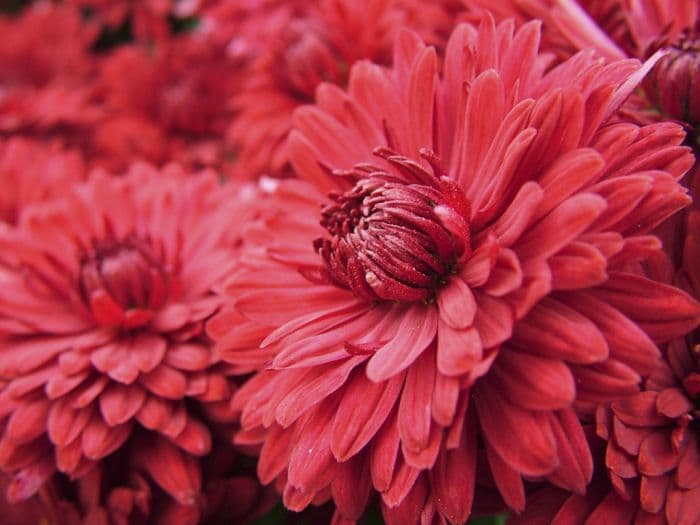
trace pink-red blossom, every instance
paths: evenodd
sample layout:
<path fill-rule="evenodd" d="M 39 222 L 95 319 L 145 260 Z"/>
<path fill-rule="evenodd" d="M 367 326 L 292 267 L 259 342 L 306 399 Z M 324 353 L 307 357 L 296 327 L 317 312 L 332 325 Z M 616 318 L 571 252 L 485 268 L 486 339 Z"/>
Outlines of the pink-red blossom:
<path fill-rule="evenodd" d="M 24 211 L 16 227 L 0 227 L 1 277 L 0 307 L 0 468 L 13 478 L 7 490 L 9 499 L 19 502 L 36 494 L 57 472 L 77 481 L 104 469 L 111 454 L 121 453 L 120 469 L 135 463 L 122 477 L 107 477 L 108 486 L 121 479 L 131 485 L 139 475 L 168 495 L 168 504 L 187 507 L 194 520 L 203 510 L 203 461 L 211 452 L 215 434 L 227 441 L 236 420 L 227 403 L 236 387 L 228 366 L 219 359 L 203 329 L 205 321 L 217 311 L 222 300 L 213 292 L 233 266 L 241 229 L 246 220 L 251 188 L 220 184 L 215 173 L 190 174 L 173 165 L 159 170 L 141 163 L 119 178 L 98 172 L 85 182 L 68 189 L 62 197 Z"/>
<path fill-rule="evenodd" d="M 317 89 L 315 105 L 297 110 L 287 148 L 298 180 L 262 182 L 269 196 L 261 202 L 261 219 L 246 232 L 247 247 L 226 289 L 231 304 L 208 325 L 223 358 L 241 370 L 261 369 L 233 397 L 243 428 L 236 438 L 237 443 L 261 446 L 258 473 L 263 483 L 275 483 L 292 511 L 333 498 L 339 521 L 359 519 L 371 495 L 379 493 L 387 523 L 442 522 L 464 523 L 472 510 L 478 455 L 507 504 L 516 511 L 525 508 L 524 479 L 543 479 L 582 494 L 592 475 L 592 458 L 574 407 L 586 412 L 600 403 L 633 394 L 660 357 L 657 345 L 694 329 L 700 320 L 700 306 L 683 291 L 641 276 L 635 267 L 662 246 L 650 230 L 690 201 L 678 181 L 693 163 L 680 126 L 668 123 L 643 126 L 610 120 L 654 62 L 624 61 L 606 65 L 585 51 L 546 73 L 548 59 L 538 53 L 540 26 L 531 22 L 515 32 L 511 21 L 496 25 L 487 17 L 477 29 L 464 25 L 452 32 L 441 67 L 434 50 L 408 31 L 398 34 L 391 69 L 362 61 L 351 69 L 347 91 L 327 83 Z"/>

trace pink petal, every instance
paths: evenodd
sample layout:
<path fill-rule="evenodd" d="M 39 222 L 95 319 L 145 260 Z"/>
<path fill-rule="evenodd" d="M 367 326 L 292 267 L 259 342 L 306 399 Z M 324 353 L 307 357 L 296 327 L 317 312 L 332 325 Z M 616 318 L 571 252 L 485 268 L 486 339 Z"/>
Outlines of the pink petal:
<path fill-rule="evenodd" d="M 638 392 L 641 378 L 635 371 L 623 363 L 612 359 L 591 365 L 569 365 L 576 379 L 577 391 L 577 401 L 608 402 L 612 399 L 618 399 Z"/>
<path fill-rule="evenodd" d="M 287 484 L 284 489 L 282 500 L 283 505 L 289 510 L 296 512 L 300 512 L 310 505 L 313 501 L 316 494 L 310 491 L 305 491 L 290 484 Z"/>
<path fill-rule="evenodd" d="M 164 359 L 168 345 L 165 339 L 154 334 L 142 333 L 132 339 L 128 350 L 130 359 L 141 373 L 148 373 L 154 370 Z"/>
<path fill-rule="evenodd" d="M 660 354 L 658 348 L 642 330 L 639 326 L 615 308 L 589 293 L 576 292 L 569 295 L 567 303 L 569 307 L 577 311 L 594 323 L 606 339 L 611 356 L 633 367 L 641 372 L 649 371 L 655 367 Z"/>
<path fill-rule="evenodd" d="M 92 292 L 90 296 L 90 307 L 95 319 L 99 324 L 109 326 L 120 326 L 124 319 L 124 311 L 114 299 L 103 289 L 97 289 Z"/>
<path fill-rule="evenodd" d="M 528 352 L 541 356 L 564 360 L 577 363 L 592 363 L 604 360 L 608 355 L 608 344 L 596 325 L 568 305 L 553 298 L 544 298 L 521 322 L 516 324 L 513 342 Z"/>
<path fill-rule="evenodd" d="M 149 324 L 156 332 L 169 332 L 177 330 L 183 326 L 190 320 L 191 310 L 188 305 L 180 303 L 172 303 L 167 305 L 156 313 Z"/>
<path fill-rule="evenodd" d="M 662 284 L 640 276 L 619 272 L 610 272 L 610 278 L 605 285 L 594 289 L 594 295 L 616 308 L 625 315 L 636 322 L 657 342 L 665 342 L 682 335 L 696 327 L 700 321 L 700 305 L 683 291 L 672 286 Z"/>
<path fill-rule="evenodd" d="M 546 258 L 555 254 L 586 230 L 604 210 L 607 205 L 605 200 L 595 194 L 580 193 L 566 200 L 525 233 L 513 248 L 520 259 L 534 257 Z"/>
<path fill-rule="evenodd" d="M 321 367 L 316 367 L 311 377 L 301 382 L 294 388 L 289 390 L 280 401 L 275 411 L 276 419 L 278 423 L 285 427 L 290 425 L 309 410 L 328 397 L 337 390 L 343 387 L 353 369 L 365 360 L 365 356 L 359 356 L 334 363 Z"/>
<path fill-rule="evenodd" d="M 13 379 L 8 382 L 6 380 L 2 395 L 8 399 L 13 399 L 20 400 L 26 396 L 30 396 L 38 389 L 44 386 L 53 377 L 59 374 L 58 370 L 54 367 L 45 367 L 23 376 Z"/>
<path fill-rule="evenodd" d="M 491 473 L 498 489 L 506 504 L 512 509 L 519 513 L 525 508 L 525 492 L 523 482 L 519 472 L 510 467 L 494 450 L 492 447 L 487 444 L 486 451 Z"/>
<path fill-rule="evenodd" d="M 367 366 L 367 376 L 373 381 L 377 382 L 386 380 L 410 366 L 434 339 L 437 331 L 438 317 L 437 308 L 431 305 L 413 304 L 403 312 L 401 318 L 396 321 L 400 323 L 395 337 L 379 349 L 370 359 Z"/>
<path fill-rule="evenodd" d="M 160 487 L 182 505 L 194 505 L 201 490 L 201 475 L 197 460 L 171 444 L 167 440 L 151 437 L 148 441 L 143 440 L 135 447 L 138 451 L 138 461 Z"/>
<path fill-rule="evenodd" d="M 167 437 L 174 438 L 183 432 L 188 422 L 188 410 L 184 402 L 181 401 L 175 405 L 171 416 L 159 430 Z"/>
<path fill-rule="evenodd" d="M 164 362 L 170 366 L 177 369 L 189 371 L 195 371 L 202 370 L 209 366 L 213 361 L 210 350 L 203 345 L 184 343 L 186 344 L 177 344 L 169 347 L 165 355 Z"/>
<path fill-rule="evenodd" d="M 544 358 L 518 351 L 501 348 L 501 354 L 493 366 L 489 376 L 498 387 L 499 393 L 512 403 L 526 409 L 537 410 L 554 410 L 569 407 L 574 402 L 576 390 L 574 378 L 568 367 L 559 360 Z"/>
<path fill-rule="evenodd" d="M 508 208 L 502 213 L 493 226 L 493 232 L 497 237 L 499 246 L 509 247 L 516 242 L 530 224 L 535 213 L 540 204 L 543 197 L 543 190 L 537 183 L 529 181 L 522 185 Z"/>
<path fill-rule="evenodd" d="M 639 473 L 636 466 L 634 457 L 628 454 L 613 442 L 608 442 L 608 445 L 606 449 L 605 460 L 606 467 L 612 472 L 618 476 L 625 479 L 638 477 Z"/>
<path fill-rule="evenodd" d="M 422 449 L 409 449 L 405 441 L 402 441 L 401 451 L 406 464 L 417 469 L 428 469 L 432 468 L 436 460 L 442 444 L 444 432 L 442 428 L 436 425 L 432 425 L 427 444 Z"/>
<path fill-rule="evenodd" d="M 684 451 L 681 454 L 681 458 L 676 473 L 676 483 L 680 488 L 687 489 L 700 486 L 700 439 L 696 436 L 691 436 Z"/>
<path fill-rule="evenodd" d="M 399 374 L 391 378 L 387 382 L 376 383 L 369 381 L 364 374 L 358 373 L 344 386 L 343 395 L 334 418 L 330 447 L 334 457 L 340 462 L 344 462 L 358 453 L 376 434 L 382 426 L 395 405 L 404 382 L 405 374 Z"/>
<path fill-rule="evenodd" d="M 33 337 L 22 341 L 6 341 L 0 344 L 0 376 L 7 378 L 22 376 L 40 367 L 53 359 L 57 355 L 71 347 L 74 337 Z"/>
<path fill-rule="evenodd" d="M 653 477 L 647 476 L 642 476 L 640 487 L 640 503 L 642 508 L 647 512 L 655 514 L 662 510 L 666 501 L 666 495 L 670 481 L 670 475 L 662 475 Z"/>
<path fill-rule="evenodd" d="M 419 57 L 414 58 L 408 88 L 408 105 L 409 127 L 412 140 L 410 151 L 415 151 L 421 147 L 432 147 L 433 128 L 434 124 L 433 107 L 435 99 L 435 93 L 437 58 L 434 48 L 424 48 Z"/>
<path fill-rule="evenodd" d="M 5 428 L 4 439 L 9 439 L 18 444 L 30 442 L 44 433 L 46 428 L 50 405 L 49 401 L 44 399 L 40 399 L 32 402 L 23 402 L 17 407 L 11 416 Z"/>
<path fill-rule="evenodd" d="M 523 283 L 523 272 L 516 253 L 509 249 L 505 248 L 499 251 L 495 265 L 493 268 L 488 280 L 484 285 L 483 290 L 490 295 L 494 297 L 501 297 L 521 287 Z"/>
<path fill-rule="evenodd" d="M 176 400 L 184 397 L 187 386 L 187 378 L 183 373 L 172 368 L 164 364 L 160 364 L 156 369 L 149 373 L 141 375 L 139 382 L 150 391 L 155 394 L 164 398 Z"/>
<path fill-rule="evenodd" d="M 667 501 L 665 511 L 665 515 L 669 523 L 676 524 L 697 524 L 700 520 L 700 507 L 697 503 L 700 498 L 700 487 L 695 487 L 689 490 L 683 491 L 672 487 L 667 494 Z"/>
<path fill-rule="evenodd" d="M 50 399 L 56 399 L 64 396 L 80 385 L 89 377 L 90 373 L 86 372 L 78 375 L 67 376 L 60 372 L 55 372 L 51 378 L 47 382 L 45 388 L 46 395 Z"/>
<path fill-rule="evenodd" d="M 573 409 L 569 409 L 550 414 L 551 425 L 557 441 L 558 456 L 561 463 L 557 468 L 547 479 L 558 486 L 581 495 L 586 494 L 586 487 L 590 483 L 593 472 L 593 459 L 582 427 Z"/>
<path fill-rule="evenodd" d="M 435 503 L 440 512 L 452 523 L 462 523 L 466 521 L 471 511 L 474 496 L 477 456 L 476 458 L 477 443 L 476 433 L 473 425 L 468 425 L 461 437 L 459 446 L 452 450 L 442 449 L 434 467 L 429 472 L 431 484 L 434 492 Z"/>
<path fill-rule="evenodd" d="M 98 415 L 94 414 L 83 430 L 81 436 L 83 452 L 87 458 L 98 460 L 103 458 L 118 449 L 129 437 L 134 424 L 128 423 L 118 426 L 112 427 L 106 426 Z"/>
<path fill-rule="evenodd" d="M 74 441 L 82 431 L 85 426 L 91 418 L 92 413 L 92 409 L 88 408 L 77 410 L 72 409 L 65 400 L 58 400 L 53 404 L 49 413 L 47 424 L 48 434 L 51 441 L 58 446 L 65 446 Z"/>
<path fill-rule="evenodd" d="M 615 491 L 611 490 L 602 501 L 588 517 L 586 523 L 590 525 L 606 523 L 624 525 L 631 525 L 633 522 L 637 505 L 635 502 L 627 501 L 623 500 Z"/>
<path fill-rule="evenodd" d="M 306 285 L 298 288 L 281 288 L 275 290 L 275 310 L 270 310 L 269 305 L 270 290 L 251 291 L 240 294 L 235 307 L 251 320 L 274 326 L 281 326 L 288 321 L 297 318 L 300 311 L 315 311 L 327 309 L 329 305 L 347 299 L 346 293 L 335 287 L 325 286 L 310 287 Z"/>
<path fill-rule="evenodd" d="M 384 492 L 388 490 L 395 475 L 396 471 L 395 467 L 400 446 L 400 440 L 396 421 L 396 417 L 392 417 L 383 427 L 379 432 L 373 442 L 370 454 L 370 471 L 374 488 L 380 492 Z"/>
<path fill-rule="evenodd" d="M 435 373 L 435 356 L 433 352 L 424 352 L 408 370 L 399 406 L 398 417 L 398 431 L 404 447 L 417 451 L 427 447 L 431 432 L 431 405 Z"/>
<path fill-rule="evenodd" d="M 472 397 L 479 414 L 479 420 L 486 440 L 506 463 L 522 474 L 535 476 L 546 475 L 556 468 L 558 461 L 556 453 L 556 441 L 549 422 L 544 414 L 516 407 L 506 401 L 497 390 L 487 382 L 482 382 L 472 391 Z"/>
<path fill-rule="evenodd" d="M 210 433 L 206 426 L 191 416 L 187 418 L 187 423 L 181 433 L 171 439 L 172 442 L 189 453 L 198 456 L 202 456 L 208 454 L 211 450 L 212 441 Z"/>
<path fill-rule="evenodd" d="M 74 351 L 65 351 L 67 352 L 62 352 L 58 359 L 59 368 L 63 374 L 68 376 L 77 374 L 88 371 L 89 367 L 91 366 L 89 355 Z"/>
<path fill-rule="evenodd" d="M 459 376 L 471 370 L 483 357 L 483 351 L 481 339 L 478 331 L 472 327 L 465 330 L 453 329 L 440 319 L 438 324 L 437 345 L 437 366 L 441 373 L 448 376 Z"/>
<path fill-rule="evenodd" d="M 195 397 L 199 400 L 208 403 L 219 401 L 229 400 L 235 387 L 235 386 L 231 379 L 225 375 L 220 373 L 211 373 L 206 375 L 207 379 L 205 390 Z M 189 392 L 185 394 L 189 396 Z"/>
<path fill-rule="evenodd" d="M 287 468 L 294 442 L 294 433 L 278 425 L 274 424 L 264 437 L 264 442 L 261 450 L 257 468 L 258 477 L 263 484 L 269 484 Z M 237 435 L 236 443 L 239 443 Z"/>
<path fill-rule="evenodd" d="M 607 278 L 607 259 L 597 248 L 587 243 L 574 241 L 548 260 L 552 275 L 552 288 L 558 290 L 572 290 L 596 286 L 603 283 Z"/>
<path fill-rule="evenodd" d="M 673 449 L 671 445 L 671 440 L 668 432 L 662 430 L 653 433 L 648 436 L 642 441 L 638 458 L 638 468 L 641 473 L 650 476 L 657 476 L 665 473 L 673 469 L 678 465 L 680 457 Z"/>
<path fill-rule="evenodd" d="M 619 418 L 615 417 L 612 422 L 613 426 L 613 435 L 617 444 L 630 455 L 638 455 L 641 442 L 653 431 L 653 427 L 639 427 L 629 426 L 622 422 Z"/>
<path fill-rule="evenodd" d="M 113 343 L 104 345 L 92 352 L 90 356 L 92 364 L 101 372 L 108 375 L 116 381 L 126 384 L 130 384 L 134 382 L 138 376 L 138 369 L 132 363 L 130 358 L 128 345 L 124 341 L 118 340 Z"/>
<path fill-rule="evenodd" d="M 491 348 L 505 341 L 511 336 L 515 319 L 514 313 L 510 305 L 505 301 L 491 297 L 483 293 L 476 293 L 478 308 L 475 320 L 474 325 L 481 338 L 483 348 Z"/>
<path fill-rule="evenodd" d="M 442 287 L 437 295 L 437 301 L 440 317 L 442 321 L 452 328 L 459 329 L 464 329 L 469 327 L 473 322 L 477 306 L 473 295 L 468 285 L 459 276 L 451 276 L 446 285 Z"/>
<path fill-rule="evenodd" d="M 447 376 L 439 372 L 435 375 L 435 382 L 432 397 L 432 414 L 433 420 L 441 426 L 448 427 L 452 422 L 454 418 L 460 391 L 459 382 L 457 378 Z"/>
<path fill-rule="evenodd" d="M 137 419 L 146 429 L 157 430 L 164 428 L 171 419 L 173 412 L 173 403 L 158 396 L 150 396 L 149 394 L 136 416 Z"/>
<path fill-rule="evenodd" d="M 110 426 L 116 426 L 124 423 L 131 419 L 140 409 L 144 402 L 146 397 L 145 391 L 137 385 L 132 385 L 128 386 L 119 384 L 112 384 L 101 393 L 100 398 L 100 409 L 105 422 Z"/>
<path fill-rule="evenodd" d="M 386 525 L 399 525 L 420 522 L 422 512 L 426 504 L 427 489 L 424 475 L 416 478 L 416 470 L 412 469 L 403 474 L 403 470 L 399 472 L 399 476 L 402 481 L 401 486 L 400 496 L 387 498 L 387 493 L 383 493 L 381 510 Z"/>
<path fill-rule="evenodd" d="M 661 414 L 670 418 L 677 418 L 686 413 L 690 412 L 693 408 L 692 404 L 681 389 L 677 388 L 669 388 L 660 392 L 656 400 L 656 410 Z"/>
<path fill-rule="evenodd" d="M 537 218 L 542 217 L 563 201 L 582 189 L 591 185 L 602 173 L 602 169 L 605 164 L 599 153 L 592 148 L 581 148 L 572 150 L 562 154 L 549 166 L 544 174 L 540 177 L 539 182 L 544 191 L 542 206 L 538 208 Z"/>
<path fill-rule="evenodd" d="M 358 520 L 362 517 L 368 502 L 372 486 L 367 462 L 365 456 L 359 456 L 348 461 L 340 463 L 336 471 L 336 477 L 332 480 L 331 489 L 334 503 L 345 519 L 353 521 Z"/>
<path fill-rule="evenodd" d="M 299 434 L 290 457 L 288 469 L 288 484 L 306 492 L 315 493 L 327 487 L 333 479 L 336 463 L 330 451 L 330 429 L 335 409 L 334 403 L 327 400 L 309 414 L 308 420 L 299 422 L 303 429 Z"/>
<path fill-rule="evenodd" d="M 76 472 L 80 466 L 82 460 L 84 459 L 81 440 L 75 440 L 64 446 L 57 446 L 55 453 L 56 465 L 60 471 L 70 475 Z"/>
<path fill-rule="evenodd" d="M 43 461 L 36 463 L 29 467 L 23 469 L 16 473 L 7 489 L 6 495 L 9 502 L 14 503 L 26 500 L 35 494 L 44 484 L 49 477 L 55 473 L 55 463 L 49 458 L 43 459 Z"/>
<path fill-rule="evenodd" d="M 281 350 L 275 357 L 273 364 L 273 368 L 304 367 L 326 364 L 347 357 L 348 353 L 345 347 L 345 343 L 353 343 L 367 335 L 373 334 L 387 323 L 382 321 L 386 316 L 385 308 L 370 308 L 366 306 L 360 312 L 356 311 L 343 318 L 338 323 L 321 326 L 319 330 L 306 337 L 302 337 L 303 331 L 295 333 L 294 340 L 283 346 Z M 379 338 L 383 336 L 379 334 L 375 335 Z M 377 341 L 369 341 L 373 344 Z M 319 322 L 310 324 L 315 325 Z"/>
<path fill-rule="evenodd" d="M 613 403 L 611 407 L 615 416 L 628 425 L 641 427 L 652 426 L 662 426 L 668 424 L 670 420 L 657 412 L 658 393 L 651 391 L 644 391 L 633 396 L 622 399 Z"/>
<path fill-rule="evenodd" d="M 481 286 L 486 282 L 495 263 L 498 254 L 499 248 L 494 235 L 488 235 L 476 248 L 459 273 L 459 277 L 465 281 L 469 287 L 473 289 Z"/>
<path fill-rule="evenodd" d="M 382 502 L 390 507 L 396 507 L 404 501 L 416 484 L 421 471 L 408 465 L 405 461 L 399 460 L 398 468 L 394 474 L 391 484 L 387 490 L 382 493 Z"/>

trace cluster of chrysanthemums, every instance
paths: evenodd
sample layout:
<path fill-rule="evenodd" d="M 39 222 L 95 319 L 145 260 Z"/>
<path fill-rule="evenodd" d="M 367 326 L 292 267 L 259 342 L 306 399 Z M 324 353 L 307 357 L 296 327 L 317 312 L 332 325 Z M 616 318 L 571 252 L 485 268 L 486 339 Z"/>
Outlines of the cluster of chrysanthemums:
<path fill-rule="evenodd" d="M 510 525 L 698 525 L 700 516 L 700 185 L 695 156 L 700 147 L 700 0 L 46 0 L 0 2 L 0 310 L 0 522 L 4 525 L 246 524 L 278 504 L 314 523 L 355 524 L 374 512 L 390 525 L 457 525 L 481 515 L 506 515 Z"/>

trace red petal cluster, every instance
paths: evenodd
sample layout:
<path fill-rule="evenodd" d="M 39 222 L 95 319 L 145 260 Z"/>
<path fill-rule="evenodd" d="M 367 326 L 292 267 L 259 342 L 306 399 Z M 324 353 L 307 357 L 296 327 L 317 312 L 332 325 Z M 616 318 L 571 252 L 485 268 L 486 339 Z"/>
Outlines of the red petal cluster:
<path fill-rule="evenodd" d="M 698 425 L 698 410 L 695 405 L 700 389 L 700 370 L 697 352 L 688 350 L 681 340 L 668 347 L 668 359 L 673 369 L 659 368 L 652 378 L 651 388 L 629 398 L 612 403 L 610 408 L 600 407 L 597 415 L 599 436 L 608 441 L 605 461 L 612 485 L 623 499 L 638 505 L 638 520 L 661 514 L 670 523 L 692 523 L 700 520 L 700 509 L 697 505 L 700 489 L 700 429 Z"/>
<path fill-rule="evenodd" d="M 463 25 L 452 34 L 440 69 L 434 51 L 408 32 L 398 37 L 391 69 L 360 63 L 351 70 L 347 93 L 330 84 L 319 87 L 316 106 L 298 110 L 288 145 L 291 161 L 302 181 L 269 182 L 263 218 L 246 239 L 251 248 L 227 286 L 233 309 L 208 325 L 224 359 L 241 367 L 268 365 L 233 397 L 243 428 L 236 442 L 262 445 L 258 474 L 263 482 L 277 482 L 287 507 L 295 510 L 332 498 L 338 509 L 337 519 L 358 520 L 372 492 L 380 493 L 385 519 L 392 523 L 415 522 L 421 515 L 460 524 L 469 516 L 474 488 L 482 474 L 490 476 L 507 504 L 518 511 L 526 506 L 523 479 L 546 478 L 557 485 L 583 494 L 592 472 L 592 461 L 574 406 L 584 413 L 599 402 L 636 393 L 641 376 L 652 370 L 660 354 L 654 342 L 666 342 L 698 325 L 699 304 L 680 291 L 642 276 L 636 266 L 661 246 L 648 232 L 689 201 L 677 180 L 693 165 L 680 127 L 670 124 L 644 126 L 608 121 L 653 62 L 641 69 L 633 61 L 606 66 L 582 53 L 547 73 L 538 52 L 539 27 L 531 23 L 514 33 L 512 24 L 493 25 L 487 18 L 478 29 Z M 248 320 L 250 338 L 266 334 L 259 352 L 233 338 L 238 329 L 223 320 L 238 315 Z M 486 470 L 477 469 L 477 458 L 484 456 Z M 275 294 L 273 309 L 265 298 Z"/>
<path fill-rule="evenodd" d="M 30 497 L 57 471 L 77 480 L 103 469 L 101 461 L 119 450 L 131 450 L 122 461 L 132 463 L 180 505 L 197 507 L 202 486 L 201 459 L 211 452 L 215 428 L 224 438 L 233 419 L 227 403 L 235 387 L 227 366 L 221 363 L 203 331 L 204 322 L 219 309 L 220 299 L 213 290 L 232 267 L 239 231 L 246 219 L 244 187 L 220 187 L 213 173 L 189 175 L 172 166 L 160 171 L 139 164 L 120 179 L 98 173 L 60 198 L 40 207 L 26 208 L 16 228 L 4 227 L 0 233 L 3 287 L 0 296 L 0 323 L 3 335 L 0 345 L 1 414 L 0 467 L 14 477 L 7 494 L 15 501 Z"/>

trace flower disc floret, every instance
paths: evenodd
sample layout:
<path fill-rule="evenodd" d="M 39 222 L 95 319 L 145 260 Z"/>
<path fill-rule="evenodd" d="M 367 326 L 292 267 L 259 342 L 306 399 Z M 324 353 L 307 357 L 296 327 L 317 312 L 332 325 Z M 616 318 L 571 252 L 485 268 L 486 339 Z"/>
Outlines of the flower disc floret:
<path fill-rule="evenodd" d="M 320 223 L 332 237 L 320 237 L 314 241 L 314 247 L 325 263 L 330 279 L 338 285 L 351 289 L 358 298 L 404 301 L 434 300 L 437 288 L 445 284 L 457 261 L 468 253 L 468 204 L 458 188 L 452 194 L 462 197 L 453 203 L 443 194 L 441 186 L 454 189 L 447 178 L 442 179 L 407 158 L 388 155 L 402 176 L 393 175 L 370 167 L 358 168 L 345 176 L 358 178 L 352 188 L 342 193 L 335 191 L 329 194 L 330 204 L 323 206 Z"/>

